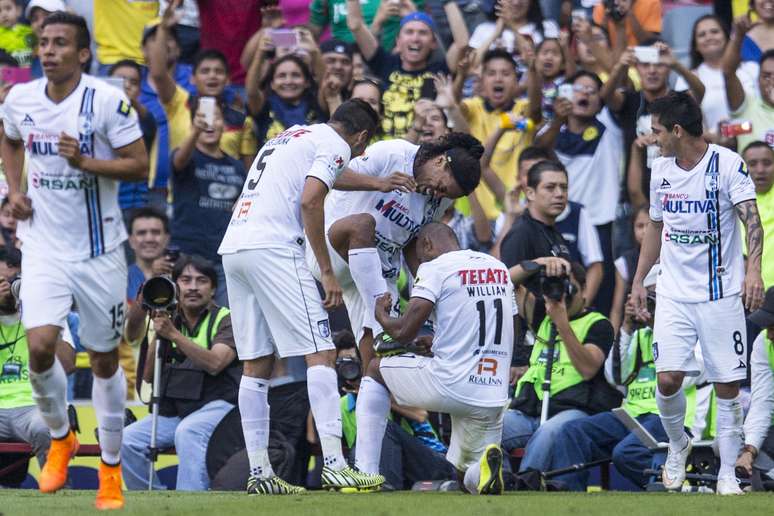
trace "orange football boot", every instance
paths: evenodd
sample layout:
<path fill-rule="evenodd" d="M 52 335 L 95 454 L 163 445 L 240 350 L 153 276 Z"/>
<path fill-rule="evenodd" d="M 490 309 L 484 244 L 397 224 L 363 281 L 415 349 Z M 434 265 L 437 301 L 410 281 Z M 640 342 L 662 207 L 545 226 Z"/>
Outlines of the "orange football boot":
<path fill-rule="evenodd" d="M 98 477 L 99 477 L 99 488 L 96 499 L 95 507 L 100 510 L 105 510 L 120 509 L 124 507 L 124 498 L 122 492 L 122 486 L 121 465 L 119 464 L 113 466 L 100 462 Z"/>
<path fill-rule="evenodd" d="M 69 462 L 73 456 L 77 453 L 79 445 L 78 441 L 73 431 L 69 431 L 67 435 L 60 439 L 51 439 L 50 448 L 47 455 L 46 462 L 41 472 L 39 480 L 39 490 L 43 493 L 54 493 L 63 487 L 67 479 Z"/>

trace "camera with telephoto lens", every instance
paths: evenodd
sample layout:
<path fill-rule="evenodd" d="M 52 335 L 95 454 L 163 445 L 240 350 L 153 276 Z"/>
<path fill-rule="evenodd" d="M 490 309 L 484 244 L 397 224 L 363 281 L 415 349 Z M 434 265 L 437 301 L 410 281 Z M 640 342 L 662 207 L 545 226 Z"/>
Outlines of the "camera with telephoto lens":
<path fill-rule="evenodd" d="M 558 276 L 547 276 L 545 266 L 541 266 L 540 271 L 539 283 L 540 295 L 544 296 L 555 301 L 561 301 L 565 295 L 568 302 L 575 293 L 575 288 L 570 279 L 569 275 L 565 274 Z"/>
<path fill-rule="evenodd" d="M 362 372 L 361 363 L 359 359 L 355 357 L 343 356 L 336 359 L 335 368 L 337 376 L 345 382 L 354 382 L 362 377 Z"/>
<path fill-rule="evenodd" d="M 142 304 L 144 309 L 150 312 L 166 312 L 170 313 L 174 312 L 177 304 L 177 288 L 175 283 L 166 275 L 152 277 L 142 285 Z"/>
<path fill-rule="evenodd" d="M 624 18 L 626 14 L 619 9 L 616 4 L 616 0 L 605 0 L 605 7 L 606 11 L 611 18 L 615 21 L 619 21 Z"/>

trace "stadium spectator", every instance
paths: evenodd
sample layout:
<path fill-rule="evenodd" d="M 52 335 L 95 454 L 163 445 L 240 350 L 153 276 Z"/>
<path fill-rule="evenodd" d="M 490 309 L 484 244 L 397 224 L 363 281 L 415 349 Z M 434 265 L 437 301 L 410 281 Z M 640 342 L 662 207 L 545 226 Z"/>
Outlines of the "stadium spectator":
<path fill-rule="evenodd" d="M 448 2 L 443 6 L 453 28 L 454 42 L 447 51 L 445 62 L 432 61 L 431 56 L 436 47 L 435 34 L 435 25 L 430 16 L 422 12 L 415 12 L 405 15 L 401 20 L 396 45 L 396 53 L 392 53 L 380 46 L 377 40 L 365 25 L 358 0 L 347 0 L 347 23 L 363 56 L 371 70 L 382 80 L 384 91 L 382 101 L 384 105 L 383 130 L 388 137 L 403 137 L 412 125 L 414 103 L 420 98 L 434 98 L 436 93 L 433 82 L 433 74 L 438 72 L 446 74 L 450 69 L 455 67 L 461 49 L 467 45 L 468 35 L 461 13 L 456 3 Z"/>
<path fill-rule="evenodd" d="M 770 287 L 766 293 L 764 304 L 749 316 L 750 321 L 762 329 L 754 342 L 750 360 L 751 374 L 751 404 L 744 423 L 744 445 L 736 462 L 736 473 L 742 477 L 750 477 L 757 458 L 762 451 L 767 455 L 769 460 L 774 456 L 774 433 L 772 423 L 774 410 L 774 287 Z"/>
<path fill-rule="evenodd" d="M 175 26 L 180 50 L 180 62 L 192 65 L 194 58 L 199 50 L 200 30 L 199 11 L 195 0 L 183 0 L 176 9 L 176 18 L 177 22 Z M 170 3 L 170 0 L 159 0 L 159 16 L 163 16 Z"/>
<path fill-rule="evenodd" d="M 177 263 L 172 275 L 179 292 L 179 303 L 177 314 L 154 313 L 152 320 L 156 336 L 167 341 L 166 360 L 162 367 L 162 390 L 157 432 L 157 446 L 162 449 L 174 446 L 180 452 L 176 489 L 184 491 L 207 490 L 209 485 L 206 463 L 207 444 L 210 436 L 220 421 L 236 404 L 241 365 L 236 354 L 229 309 L 216 305 L 213 299 L 218 281 L 214 265 L 201 257 L 185 256 Z M 148 488 L 149 461 L 147 454 L 150 438 L 152 417 L 147 417 L 126 427 L 121 453 L 127 487 L 134 490 Z M 156 341 L 149 343 L 143 376 L 150 383 L 154 366 Z M 154 476 L 153 488 L 163 488 L 158 478 Z M 134 341 L 138 335 L 130 335 Z"/>
<path fill-rule="evenodd" d="M 25 18 L 29 21 L 35 37 L 34 49 L 31 62 L 31 70 L 32 78 L 36 79 L 43 77 L 43 72 L 38 54 L 37 43 L 42 33 L 42 24 L 45 18 L 53 12 L 66 10 L 66 4 L 61 0 L 31 0 L 27 5 L 24 12 Z"/>
<path fill-rule="evenodd" d="M 411 9 L 407 0 L 380 1 L 376 0 L 362 0 L 360 4 L 364 20 L 369 28 L 379 40 L 382 47 L 386 49 L 393 49 L 398 31 L 401 11 Z M 334 38 L 350 43 L 355 43 L 354 37 L 347 26 L 347 5 L 346 0 L 313 0 L 310 5 L 310 14 L 309 25 L 315 36 L 319 38 L 325 28 L 329 27 Z M 419 11 L 423 8 L 424 0 L 419 0 L 413 3 Z"/>
<path fill-rule="evenodd" d="M 556 470 L 601 459 L 611 458 L 618 471 L 638 487 L 644 488 L 651 477 L 643 473 L 647 468 L 655 468 L 654 459 L 663 460 L 664 452 L 655 454 L 610 411 L 606 411 L 567 422 L 558 433 L 551 451 L 550 470 Z M 619 341 L 615 344 L 620 349 L 618 364 L 614 363 L 616 353 L 610 353 L 605 363 L 605 375 L 609 383 L 627 389 L 622 407 L 630 416 L 635 418 L 659 443 L 667 439 L 659 417 L 655 399 L 656 383 L 652 326 L 653 320 L 641 321 L 636 319 L 632 306 L 628 303 Z M 586 492 L 588 485 L 589 469 L 557 476 L 555 480 L 563 482 L 569 490 Z M 697 377 L 688 377 L 683 385 L 688 401 L 685 427 L 691 428 L 696 402 L 696 389 Z M 649 294 L 655 297 L 655 288 L 658 266 L 655 266 L 645 281 Z"/>
<path fill-rule="evenodd" d="M 668 46 L 661 41 L 651 40 L 644 46 L 655 46 L 658 50 L 657 62 L 643 62 L 638 60 L 632 48 L 626 49 L 614 66 L 609 79 L 601 90 L 601 97 L 607 107 L 620 121 L 620 125 L 623 131 L 623 148 L 626 153 L 626 187 L 631 205 L 635 207 L 646 204 L 649 197 L 650 168 L 653 160 L 658 156 L 658 151 L 651 128 L 651 118 L 647 110 L 651 102 L 669 93 L 669 78 L 670 70 L 674 70 L 685 79 L 694 98 L 700 103 L 706 90 L 700 79 L 677 60 Z M 630 66 L 635 66 L 640 78 L 641 91 L 620 88 Z"/>
<path fill-rule="evenodd" d="M 535 469 L 545 471 L 549 469 L 552 449 L 557 443 L 557 436 L 563 425 L 569 421 L 619 406 L 621 399 L 620 393 L 608 385 L 604 376 L 604 362 L 613 344 L 614 338 L 612 326 L 601 313 L 584 309 L 585 269 L 574 261 L 568 283 L 571 287 L 563 286 L 562 300 L 557 300 L 544 296 L 546 316 L 539 322 L 534 316 L 536 335 L 527 370 L 518 381 L 511 409 L 506 412 L 503 431 L 503 447 L 509 451 L 518 448 L 527 447 L 519 470 Z M 541 405 L 546 395 L 541 387 L 546 375 L 546 363 L 544 357 L 552 351 L 555 358 L 550 386 L 550 397 L 547 420 L 541 424 Z M 553 340 L 555 348 L 549 352 Z M 530 170 L 531 174 L 539 165 Z"/>
<path fill-rule="evenodd" d="M 369 104 L 374 111 L 380 115 L 380 120 L 383 113 L 383 106 L 381 102 L 381 92 L 378 80 L 374 79 L 364 78 L 353 82 L 351 98 L 355 99 L 356 98 L 363 100 Z M 381 124 L 379 130 L 375 136 L 375 140 L 381 139 Z"/>
<path fill-rule="evenodd" d="M 143 32 L 146 26 L 158 15 L 159 3 L 154 0 L 138 2 L 131 0 L 93 0 L 94 37 L 97 48 L 97 58 L 99 65 L 99 75 L 107 75 L 112 64 L 124 59 L 129 59 L 141 64 L 146 64 L 140 43 L 145 39 Z"/>
<path fill-rule="evenodd" d="M 660 34 L 662 26 L 661 0 L 613 0 L 599 3 L 594 7 L 593 19 L 596 24 L 606 27 L 614 46 L 632 46 L 641 45 L 652 38 Z"/>
<path fill-rule="evenodd" d="M 193 113 L 199 97 L 214 97 L 222 110 L 224 126 L 220 141 L 220 148 L 228 155 L 235 159 L 243 160 L 246 167 L 250 165 L 257 149 L 252 128 L 252 121 L 240 105 L 231 105 L 224 94 L 229 80 L 229 71 L 227 59 L 220 51 L 206 48 L 198 53 L 195 59 L 191 81 L 197 91 L 192 95 L 178 84 L 170 68 L 163 64 L 168 62 L 168 47 L 166 42 L 175 23 L 174 4 L 170 4 L 156 30 L 156 36 L 149 44 L 149 52 L 151 59 L 149 66 L 149 75 L 158 93 L 158 98 L 164 109 L 169 127 L 169 144 L 171 149 L 179 147 L 190 134 L 192 127 Z"/>
<path fill-rule="evenodd" d="M 774 149 L 764 142 L 754 141 L 745 148 L 742 155 L 747 165 L 749 174 L 755 186 L 757 204 L 764 232 L 764 235 L 774 235 Z M 774 236 L 764 238 L 762 265 L 762 277 L 766 287 L 774 286 Z"/>
<path fill-rule="evenodd" d="M 21 66 L 30 66 L 32 61 L 35 42 L 34 33 L 30 26 L 19 22 L 22 12 L 22 10 L 15 0 L 0 0 L 0 48 L 8 52 L 19 62 Z"/>
<path fill-rule="evenodd" d="M 323 67 L 321 85 L 318 92 L 318 102 L 325 112 L 331 114 L 345 100 L 351 97 L 353 65 L 352 61 L 353 53 L 350 45 L 340 40 L 327 40 L 320 45 L 321 60 Z"/>
<path fill-rule="evenodd" d="M 21 254 L 18 250 L 2 248 L 0 252 L 0 340 L 0 363 L 2 367 L 0 378 L 0 442 L 25 442 L 30 444 L 41 468 L 44 466 L 50 442 L 50 435 L 33 398 L 33 389 L 28 379 L 29 373 L 29 358 L 26 332 L 21 323 L 17 299 L 13 295 L 10 282 L 15 278 L 19 278 L 21 259 Z M 63 365 L 66 375 L 74 371 L 73 354 L 69 332 L 65 331 L 56 344 L 56 353 Z"/>
<path fill-rule="evenodd" d="M 16 248 L 18 243 L 16 232 L 17 221 L 13 215 L 11 206 L 8 198 L 6 195 L 0 203 L 0 236 L 2 239 L 2 247 L 9 248 Z"/>
<path fill-rule="evenodd" d="M 213 263 L 218 277 L 215 301 L 219 306 L 228 306 L 225 277 L 218 249 L 231 217 L 232 208 L 242 189 L 247 174 L 243 163 L 224 153 L 219 145 L 224 128 L 223 111 L 215 104 L 211 126 L 202 110 L 201 96 L 195 113 L 190 133 L 172 155 L 173 168 L 174 214 L 172 221 L 172 243 L 178 246 L 183 253 L 202 256 Z"/>
<path fill-rule="evenodd" d="M 723 71 L 723 58 L 724 52 L 729 42 L 729 35 L 728 28 L 720 18 L 715 15 L 709 14 L 698 19 L 693 27 L 690 55 L 691 63 L 691 71 L 701 80 L 705 87 L 705 94 L 701 102 L 705 129 L 712 137 L 717 138 L 719 134 L 718 124 L 729 119 L 729 104 L 726 92 Z M 756 87 L 757 63 L 744 62 L 735 67 L 735 74 L 743 86 L 744 91 L 753 91 Z M 678 77 L 674 87 L 675 91 L 684 91 L 689 89 L 688 84 L 683 77 Z"/>
<path fill-rule="evenodd" d="M 608 79 L 615 60 L 610 45 L 609 36 L 606 30 L 600 26 L 590 23 L 586 18 L 572 18 L 572 30 L 574 37 L 572 46 L 577 64 L 580 69 L 586 70 L 594 73 L 604 82 Z M 630 78 L 632 74 L 630 69 Z"/>
<path fill-rule="evenodd" d="M 636 210 L 632 218 L 632 231 L 634 238 L 635 246 L 627 250 L 615 260 L 615 285 L 610 316 L 610 320 L 617 333 L 623 319 L 626 300 L 631 289 L 631 284 L 636 268 L 642 242 L 649 219 L 648 207 L 644 205 Z"/>
<path fill-rule="evenodd" d="M 165 213 L 153 207 L 145 207 L 132 210 L 127 226 L 129 234 L 128 243 L 135 255 L 136 261 L 128 267 L 127 299 L 133 302 L 137 297 L 143 283 L 148 279 L 155 276 L 166 274 L 171 274 L 174 263 L 169 260 L 165 254 L 169 240 L 169 222 Z"/>
<path fill-rule="evenodd" d="M 751 27 L 749 33 L 744 34 L 744 39 L 742 44 L 741 55 L 742 60 L 749 61 L 758 62 L 763 54 L 768 50 L 774 49 L 774 3 L 770 0 L 749 0 L 750 10 L 742 17 L 751 22 L 751 13 L 757 15 L 758 22 Z M 737 18 L 737 25 L 740 19 Z"/>
<path fill-rule="evenodd" d="M 472 33 L 469 45 L 477 51 L 478 61 L 481 62 L 486 51 L 500 47 L 512 55 L 518 55 L 522 59 L 523 38 L 531 41 L 533 45 L 538 45 L 546 38 L 559 38 L 559 28 L 555 21 L 544 19 L 539 0 L 503 0 L 496 3 L 494 13 L 496 21 L 487 21 L 479 24 Z"/>
<path fill-rule="evenodd" d="M 545 121 L 550 122 L 554 117 L 554 102 L 558 95 L 558 87 L 564 83 L 566 78 L 575 75 L 575 63 L 567 47 L 566 39 L 545 39 L 537 46 L 535 56 L 529 63 L 527 76 L 529 107 L 529 117 L 536 121 Z"/>
<path fill-rule="evenodd" d="M 323 116 L 314 93 L 315 85 L 310 68 L 300 57 L 294 54 L 288 54 L 272 62 L 263 80 L 259 80 L 258 71 L 261 66 L 259 62 L 268 50 L 270 36 L 266 35 L 248 71 L 246 87 L 249 111 L 254 120 L 256 138 L 261 145 L 293 125 L 305 125 L 321 121 Z"/>
<path fill-rule="evenodd" d="M 744 89 L 744 85 L 737 76 L 736 71 L 740 64 L 740 54 L 743 36 L 751 29 L 752 25 L 748 17 L 740 17 L 735 22 L 734 33 L 723 57 L 723 73 L 725 80 L 725 89 L 731 114 L 733 118 L 750 122 L 752 126 L 752 131 L 746 134 L 740 134 L 737 138 L 737 148 L 742 149 L 755 140 L 761 140 L 774 147 L 774 49 L 770 49 L 760 54 L 757 87 L 758 95 Z"/>
<path fill-rule="evenodd" d="M 155 119 L 151 113 L 139 100 L 142 77 L 142 67 L 134 61 L 128 60 L 121 60 L 111 66 L 108 76 L 123 80 L 123 90 L 129 99 L 133 108 L 137 113 L 146 149 L 152 149 L 155 140 L 157 128 Z M 129 211 L 134 208 L 138 208 L 148 204 L 148 180 L 131 182 L 122 181 L 119 187 L 119 203 L 124 215 L 124 221 L 128 221 Z"/>

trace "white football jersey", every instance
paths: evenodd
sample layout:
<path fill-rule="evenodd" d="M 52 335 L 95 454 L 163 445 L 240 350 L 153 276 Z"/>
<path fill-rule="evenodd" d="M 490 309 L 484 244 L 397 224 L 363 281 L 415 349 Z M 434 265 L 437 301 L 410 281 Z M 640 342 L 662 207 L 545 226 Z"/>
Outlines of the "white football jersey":
<path fill-rule="evenodd" d="M 431 261 L 420 265 L 411 295 L 435 303 L 432 318 L 435 331 L 432 348 L 434 356 L 429 367 L 442 388 L 451 397 L 461 402 L 484 407 L 502 406 L 508 399 L 509 376 L 514 336 L 513 316 L 517 314 L 514 292 L 507 266 L 491 256 L 470 249 L 446 253 Z"/>
<path fill-rule="evenodd" d="M 62 132 L 79 140 L 81 154 L 100 160 L 110 160 L 116 157 L 115 149 L 131 144 L 142 137 L 136 114 L 123 92 L 99 79 L 83 74 L 77 87 L 69 96 L 57 104 L 51 101 L 45 90 L 47 82 L 45 78 L 14 86 L 6 98 L 2 112 L 6 137 L 24 142 L 27 173 L 27 195 L 31 198 L 33 214 L 30 219 L 18 222 L 17 233 L 23 245 L 23 252 L 43 253 L 56 259 L 78 261 L 102 255 L 118 247 L 127 237 L 117 196 L 119 181 L 94 175 L 72 167 L 58 153 L 58 141 Z"/>
<path fill-rule="evenodd" d="M 685 170 L 677 165 L 674 157 L 655 159 L 651 173 L 650 217 L 655 221 L 663 221 L 661 256 L 661 270 L 657 284 L 658 295 L 685 302 L 712 301 L 740 293 L 744 278 L 744 265 L 740 226 L 734 206 L 742 201 L 755 200 L 755 190 L 744 162 L 737 153 L 710 143 L 703 159 L 691 170 Z"/>
<path fill-rule="evenodd" d="M 426 223 L 439 220 L 453 200 L 441 197 L 430 196 L 414 192 L 408 193 L 395 190 L 387 193 L 376 191 L 334 191 L 326 203 L 326 219 L 328 227 L 337 220 L 353 214 L 366 213 L 371 214 L 376 222 L 376 239 L 375 246 L 379 254 L 384 278 L 397 278 L 401 265 L 401 251 L 416 235 L 420 228 Z M 386 177 L 397 171 L 412 176 L 414 176 L 414 160 L 419 147 L 401 138 L 376 143 L 370 146 L 362 156 L 353 159 L 348 167 L 358 173 L 376 177 Z"/>
<path fill-rule="evenodd" d="M 351 150 L 348 144 L 326 123 L 307 126 L 294 125 L 266 143 L 260 150 L 249 171 L 240 197 L 233 212 L 232 217 L 219 250 L 219 254 L 228 254 L 247 249 L 274 247 L 291 247 L 303 250 L 304 234 L 301 212 L 301 198 L 307 176 L 321 180 L 330 189 L 349 161 Z"/>

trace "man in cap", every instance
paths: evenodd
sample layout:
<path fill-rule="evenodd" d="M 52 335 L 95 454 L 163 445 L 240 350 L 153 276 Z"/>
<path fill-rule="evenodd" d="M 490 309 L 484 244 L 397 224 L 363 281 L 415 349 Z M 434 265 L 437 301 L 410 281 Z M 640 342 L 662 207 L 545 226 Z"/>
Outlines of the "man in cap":
<path fill-rule="evenodd" d="M 339 105 L 351 96 L 353 77 L 353 51 L 351 46 L 346 42 L 336 39 L 330 39 L 320 44 L 321 58 L 324 67 L 321 85 L 318 91 L 318 101 L 321 107 L 329 113 L 334 112 Z"/>

